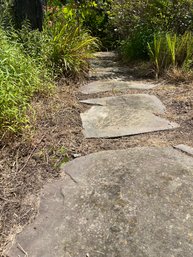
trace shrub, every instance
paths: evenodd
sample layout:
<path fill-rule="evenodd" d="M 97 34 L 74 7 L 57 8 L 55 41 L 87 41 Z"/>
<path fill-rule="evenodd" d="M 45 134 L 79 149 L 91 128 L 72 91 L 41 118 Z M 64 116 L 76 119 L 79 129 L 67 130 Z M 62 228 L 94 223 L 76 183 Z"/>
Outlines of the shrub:
<path fill-rule="evenodd" d="M 183 35 L 179 35 L 171 33 L 166 33 L 156 34 L 155 33 L 153 42 L 149 43 L 148 44 L 148 49 L 150 57 L 155 69 L 156 75 L 157 76 L 170 67 L 175 68 L 180 68 L 187 69 L 191 68 L 192 63 L 193 59 L 193 34 L 190 32 L 185 32 Z"/>
<path fill-rule="evenodd" d="M 50 34 L 50 46 L 51 51 L 50 56 L 52 66 L 55 72 L 60 75 L 69 72 L 72 74 L 77 75 L 88 70 L 88 60 L 92 55 L 93 51 L 98 47 L 99 41 L 94 37 L 90 36 L 90 34 L 80 26 L 77 25 L 76 17 L 73 16 L 69 17 L 69 13 L 67 13 L 64 7 L 53 14 L 52 19 L 50 26 L 48 25 L 47 29 L 47 33 Z M 65 16 L 68 15 L 68 17 Z"/>
<path fill-rule="evenodd" d="M 132 0 L 122 0 L 120 5 L 120 1 L 116 0 L 112 0 L 112 11 L 111 9 L 112 17 L 111 22 L 117 28 L 120 38 L 124 41 L 122 50 L 123 50 L 122 55 L 124 55 L 130 59 L 146 59 L 148 55 L 147 42 L 153 42 L 154 34 L 161 33 L 172 33 L 178 35 L 183 35 L 187 31 L 193 31 L 193 2 L 190 0 L 170 1 L 172 0 L 152 0 L 148 1 L 144 0 L 140 0 L 136 1 Z"/>
<path fill-rule="evenodd" d="M 50 77 L 68 75 L 78 75 L 88 70 L 88 60 L 91 56 L 93 51 L 98 45 L 98 40 L 92 36 L 80 26 L 77 26 L 76 16 L 72 13 L 68 12 L 65 8 L 57 8 L 55 11 L 46 17 L 43 33 L 36 30 L 31 31 L 26 20 L 21 29 L 16 32 L 10 22 L 9 29 L 5 30 L 5 26 L 0 24 L 0 131 L 8 129 L 14 131 L 19 131 L 23 125 L 28 124 L 28 119 L 26 111 L 29 107 L 30 99 L 36 92 L 44 90 L 48 91 L 51 86 Z"/>
<path fill-rule="evenodd" d="M 43 90 L 44 86 L 41 69 L 36 64 L 33 59 L 29 56 L 25 55 L 22 51 L 19 44 L 15 42 L 10 42 L 9 38 L 1 28 L 0 30 L 0 130 L 9 129 L 13 131 L 17 131 L 21 129 L 21 126 L 27 122 L 26 108 L 28 107 L 29 99 L 34 93 L 38 91 Z"/>
<path fill-rule="evenodd" d="M 123 60 L 128 61 L 139 60 L 141 59 L 145 60 L 149 58 L 148 52 L 147 49 L 147 42 L 151 42 L 153 37 L 153 34 L 151 30 L 149 30 L 144 26 L 142 29 L 140 26 L 140 28 L 131 34 L 128 38 L 121 41 L 120 43 L 119 52 Z"/>

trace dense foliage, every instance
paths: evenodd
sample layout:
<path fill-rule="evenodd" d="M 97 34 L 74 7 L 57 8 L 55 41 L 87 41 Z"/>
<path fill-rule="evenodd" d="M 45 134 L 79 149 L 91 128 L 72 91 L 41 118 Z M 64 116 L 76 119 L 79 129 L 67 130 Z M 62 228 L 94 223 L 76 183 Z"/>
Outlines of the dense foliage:
<path fill-rule="evenodd" d="M 49 92 L 56 78 L 63 76 L 79 76 L 88 71 L 88 60 L 91 56 L 92 52 L 98 47 L 98 40 L 90 35 L 88 31 L 84 28 L 82 22 L 77 21 L 77 14 L 73 6 L 68 5 L 59 7 L 47 6 L 45 13 L 45 17 L 44 28 L 42 32 L 38 30 L 31 30 L 31 22 L 25 21 L 20 29 L 16 31 L 12 11 L 12 5 L 8 5 L 8 1 L 4 1 L 1 5 L 2 16 L 0 23 L 0 131 L 3 132 L 7 130 L 18 131 L 24 126 L 28 124 L 27 110 L 32 96 L 39 91 Z"/>
<path fill-rule="evenodd" d="M 16 42 L 11 42 L 11 41 L 2 29 L 0 29 L 0 129 L 8 128 L 15 131 L 19 128 L 19 124 L 27 122 L 26 111 L 26 107 L 28 106 L 29 98 L 36 92 L 43 89 L 45 85 L 43 79 L 39 78 L 43 76 L 41 68 L 33 59 L 28 56 L 24 54 L 19 44 L 16 44 Z"/>
<path fill-rule="evenodd" d="M 123 59 L 132 61 L 138 59 L 146 60 L 151 59 L 154 65 L 156 73 L 161 73 L 165 69 L 171 66 L 177 66 L 185 68 L 191 67 L 193 51 L 191 46 L 192 42 L 193 20 L 193 2 L 190 0 L 144 0 L 112 0 L 111 3 L 110 22 L 116 30 L 120 41 L 119 48 Z M 171 56 L 175 52 L 176 56 L 174 62 Z M 156 59 L 159 51 L 159 61 Z M 184 48 L 180 47 L 184 44 Z M 179 55 L 181 58 L 179 61 Z"/>
<path fill-rule="evenodd" d="M 189 0 L 103 0 L 88 1 L 84 0 L 79 1 L 75 0 L 55 0 L 41 1 L 45 4 L 44 9 L 45 14 L 44 19 L 43 31 L 35 30 L 31 30 L 32 26 L 32 20 L 24 21 L 22 26 L 16 30 L 15 21 L 13 13 L 13 0 L 0 0 L 0 80 L 0 131 L 10 129 L 15 131 L 20 129 L 23 124 L 27 122 L 26 110 L 29 105 L 30 99 L 34 93 L 45 89 L 46 85 L 49 89 L 55 78 L 62 76 L 76 76 L 81 74 L 85 74 L 88 70 L 88 60 L 91 56 L 92 52 L 98 47 L 100 39 L 103 49 L 118 48 L 122 58 L 128 61 L 137 60 L 150 60 L 154 68 L 157 77 L 166 70 L 175 67 L 185 70 L 191 69 L 193 65 L 193 2 Z"/>

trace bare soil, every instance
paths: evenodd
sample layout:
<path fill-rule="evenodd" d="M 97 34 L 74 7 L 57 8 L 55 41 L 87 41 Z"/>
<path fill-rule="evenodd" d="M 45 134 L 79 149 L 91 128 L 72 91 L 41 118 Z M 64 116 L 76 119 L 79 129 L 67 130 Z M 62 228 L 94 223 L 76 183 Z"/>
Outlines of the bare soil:
<path fill-rule="evenodd" d="M 151 133 L 114 139 L 85 139 L 82 133 L 82 126 L 80 118 L 80 113 L 87 109 L 88 105 L 80 104 L 79 100 L 89 98 L 113 95 L 113 93 L 107 93 L 88 95 L 82 95 L 78 90 L 78 84 L 69 84 L 60 82 L 55 93 L 52 97 L 37 97 L 33 101 L 33 107 L 36 113 L 36 119 L 33 117 L 33 124 L 31 128 L 24 131 L 22 135 L 18 135 L 7 139 L 6 135 L 3 136 L 0 143 L 0 255 L 3 256 L 3 251 L 16 233 L 20 231 L 22 227 L 28 223 L 35 217 L 38 207 L 38 195 L 41 189 L 48 181 L 60 178 L 60 165 L 65 162 L 71 160 L 77 156 L 83 156 L 97 151 L 114 149 L 124 149 L 132 147 L 149 146 L 172 146 L 183 143 L 193 147 L 193 84 L 169 84 L 143 92 L 147 93 L 154 94 L 167 106 L 167 111 L 165 117 L 180 124 L 180 128 L 174 130 Z M 127 93 L 141 93 L 141 91 L 133 90 Z"/>

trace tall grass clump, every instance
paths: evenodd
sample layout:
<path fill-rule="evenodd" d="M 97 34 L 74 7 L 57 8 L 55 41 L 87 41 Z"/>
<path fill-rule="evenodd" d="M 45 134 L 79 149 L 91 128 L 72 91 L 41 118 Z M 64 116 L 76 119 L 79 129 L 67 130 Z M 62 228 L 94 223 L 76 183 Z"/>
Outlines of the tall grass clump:
<path fill-rule="evenodd" d="M 31 57 L 23 53 L 21 48 L 19 44 L 15 41 L 11 42 L 9 38 L 4 31 L 0 27 L 0 131 L 8 129 L 13 131 L 17 131 L 21 129 L 21 127 L 27 123 L 27 117 L 26 110 L 28 106 L 30 99 L 34 93 L 43 90 L 44 84 L 42 80 L 42 72 Z"/>
<path fill-rule="evenodd" d="M 178 35 L 175 33 L 162 33 L 156 34 L 155 33 L 153 42 L 149 43 L 150 42 L 147 43 L 148 47 L 149 56 L 151 61 L 154 66 L 155 72 L 157 77 L 166 70 L 170 68 L 180 68 L 184 70 L 188 70 L 192 67 L 193 59 L 193 34 L 190 32 L 186 32 L 182 35 Z"/>
<path fill-rule="evenodd" d="M 88 31 L 85 30 L 81 25 L 77 23 L 76 17 L 72 16 L 71 17 L 67 17 L 65 8 L 63 8 L 52 15 L 52 21 L 48 24 L 46 29 L 48 34 L 50 35 L 50 44 L 51 48 L 50 59 L 54 70 L 56 74 L 69 74 L 78 75 L 87 71 L 88 71 L 88 60 L 92 55 L 93 52 L 98 48 L 99 42 L 96 38 L 91 36 Z"/>

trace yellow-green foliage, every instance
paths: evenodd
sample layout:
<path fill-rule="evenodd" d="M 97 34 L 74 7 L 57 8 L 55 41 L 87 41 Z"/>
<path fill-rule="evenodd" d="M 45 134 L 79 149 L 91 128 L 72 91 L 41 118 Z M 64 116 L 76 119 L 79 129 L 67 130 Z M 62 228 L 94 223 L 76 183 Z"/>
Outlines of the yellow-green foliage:
<path fill-rule="evenodd" d="M 64 8 L 53 14 L 52 23 L 51 25 L 47 27 L 51 36 L 50 42 L 52 50 L 50 56 L 53 67 L 56 73 L 62 73 L 69 72 L 74 74 L 78 74 L 87 70 L 88 68 L 88 60 L 91 56 L 93 52 L 97 48 L 99 43 L 97 39 L 93 37 L 77 23 L 76 17 L 67 15 L 65 8 Z"/>
<path fill-rule="evenodd" d="M 0 28 L 0 130 L 4 130 L 8 128 L 14 131 L 19 130 L 24 123 L 25 125 L 27 121 L 26 110 L 30 98 L 34 93 L 43 88 L 43 84 L 40 78 L 40 73 L 41 73 L 32 58 L 24 54 L 21 50 L 19 45 L 15 42 L 10 42 L 4 31 Z"/>
<path fill-rule="evenodd" d="M 173 33 L 169 33 L 155 34 L 154 37 L 153 43 L 148 43 L 148 49 L 150 57 L 151 60 L 154 65 L 156 73 L 156 77 L 157 76 L 162 72 L 172 66 L 173 67 L 179 67 L 184 69 L 188 69 L 191 67 L 193 59 L 193 35 L 191 32 L 187 32 L 182 35 L 178 35 Z"/>
<path fill-rule="evenodd" d="M 56 76 L 77 75 L 88 70 L 88 61 L 93 51 L 98 45 L 97 39 L 90 36 L 88 32 L 78 26 L 76 19 L 73 15 L 66 17 L 66 13 L 61 10 L 59 10 L 46 20 L 43 32 L 35 31 L 31 31 L 26 21 L 21 30 L 16 31 L 10 26 L 9 30 L 4 31 L 0 24 L 0 132 L 8 129 L 14 131 L 18 131 L 28 123 L 27 108 L 29 108 L 30 98 L 37 92 L 41 90 L 50 88 L 50 78 L 54 79 Z"/>

